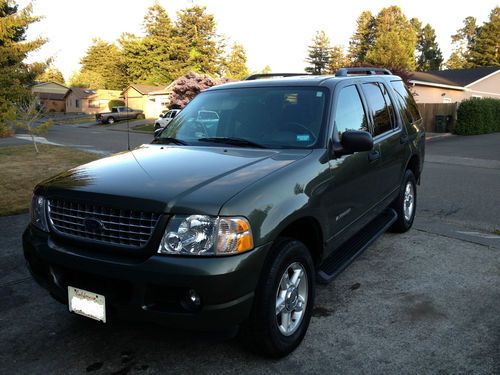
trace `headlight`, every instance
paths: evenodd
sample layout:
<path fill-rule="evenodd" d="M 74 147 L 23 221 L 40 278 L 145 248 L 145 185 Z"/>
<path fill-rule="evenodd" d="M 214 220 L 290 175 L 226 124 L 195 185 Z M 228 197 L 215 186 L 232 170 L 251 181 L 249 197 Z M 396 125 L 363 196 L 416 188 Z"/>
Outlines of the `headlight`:
<path fill-rule="evenodd" d="M 179 216 L 176 215 L 169 221 L 158 250 L 159 254 L 198 255 L 219 255 L 238 254 L 253 249 L 253 240 L 250 226 L 248 222 L 245 218 L 235 217 L 214 217 L 203 215 Z"/>
<path fill-rule="evenodd" d="M 48 233 L 47 213 L 46 211 L 47 203 L 46 199 L 42 197 L 37 195 L 33 195 L 30 209 L 31 223 L 38 228 Z"/>

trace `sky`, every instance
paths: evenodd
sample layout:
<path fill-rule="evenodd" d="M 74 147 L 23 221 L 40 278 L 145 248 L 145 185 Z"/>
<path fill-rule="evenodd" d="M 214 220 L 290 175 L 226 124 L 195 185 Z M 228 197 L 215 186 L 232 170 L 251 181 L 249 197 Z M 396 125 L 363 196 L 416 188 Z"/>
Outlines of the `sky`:
<path fill-rule="evenodd" d="M 325 30 L 333 45 L 347 46 L 350 38 L 356 27 L 356 19 L 363 10 L 369 10 L 376 15 L 384 6 L 399 5 L 408 18 L 417 17 L 425 24 L 429 22 L 436 31 L 437 39 L 446 59 L 451 52 L 451 37 L 462 25 L 463 19 L 468 16 L 475 16 L 480 24 L 487 20 L 491 10 L 500 4 L 499 0 L 448 1 L 442 0 L 352 0 L 344 2 L 329 0 L 183 0 L 158 0 L 173 20 L 178 10 L 194 5 L 206 6 L 208 12 L 215 16 L 218 33 L 227 36 L 230 41 L 243 44 L 247 52 L 248 64 L 251 71 L 260 71 L 268 64 L 274 72 L 304 72 L 307 48 L 316 31 Z M 28 29 L 28 37 L 44 36 L 49 41 L 39 50 L 29 55 L 29 61 L 39 61 L 53 56 L 55 66 L 62 71 L 66 79 L 79 68 L 79 61 L 94 38 L 98 37 L 113 43 L 124 32 L 142 34 L 142 21 L 148 7 L 153 4 L 155 0 L 33 0 L 34 14 L 44 16 L 42 20 Z M 27 5 L 29 0 L 16 0 L 21 7 Z"/>

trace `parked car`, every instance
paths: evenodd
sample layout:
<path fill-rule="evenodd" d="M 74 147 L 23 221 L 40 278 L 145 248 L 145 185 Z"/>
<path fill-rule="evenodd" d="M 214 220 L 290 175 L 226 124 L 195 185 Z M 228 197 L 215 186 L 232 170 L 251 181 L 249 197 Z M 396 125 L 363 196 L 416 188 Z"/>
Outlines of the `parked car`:
<path fill-rule="evenodd" d="M 112 124 L 117 121 L 131 119 L 145 119 L 144 112 L 141 110 L 132 109 L 125 106 L 112 107 L 111 112 L 100 113 L 96 114 L 96 121 L 102 124 L 109 123 L 107 124 Z"/>
<path fill-rule="evenodd" d="M 172 110 L 165 111 L 160 114 L 158 119 L 156 120 L 155 121 L 154 126 L 154 130 L 155 130 L 166 127 L 175 117 L 181 110 L 179 109 L 170 109 Z"/>
<path fill-rule="evenodd" d="M 405 233 L 412 225 L 416 212 L 417 188 L 423 167 L 425 146 L 424 127 L 414 100 L 401 79 L 385 70 L 371 68 L 339 69 L 336 76 L 311 76 L 238 82 L 213 87 L 199 94 L 151 144 L 72 169 L 37 185 L 32 200 L 31 221 L 23 235 L 24 254 L 33 277 L 57 300 L 67 305 L 70 311 L 103 322 L 111 321 L 119 315 L 182 327 L 207 329 L 238 326 L 251 340 L 253 348 L 273 357 L 285 356 L 296 348 L 306 333 L 313 311 L 316 282 L 329 283 L 386 230 Z"/>

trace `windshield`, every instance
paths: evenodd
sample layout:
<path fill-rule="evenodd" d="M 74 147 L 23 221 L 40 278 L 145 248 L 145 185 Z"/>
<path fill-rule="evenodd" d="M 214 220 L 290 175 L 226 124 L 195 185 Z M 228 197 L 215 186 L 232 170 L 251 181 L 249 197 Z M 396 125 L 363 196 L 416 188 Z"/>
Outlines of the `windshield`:
<path fill-rule="evenodd" d="M 208 91 L 199 94 L 186 108 L 182 110 L 161 134 L 157 141 L 172 139 L 184 142 L 190 145 L 213 145 L 225 143 L 241 147 L 292 148 L 312 148 L 321 142 L 322 127 L 324 115 L 327 92 L 326 88 L 310 87 L 262 87 L 258 88 L 231 89 Z"/>

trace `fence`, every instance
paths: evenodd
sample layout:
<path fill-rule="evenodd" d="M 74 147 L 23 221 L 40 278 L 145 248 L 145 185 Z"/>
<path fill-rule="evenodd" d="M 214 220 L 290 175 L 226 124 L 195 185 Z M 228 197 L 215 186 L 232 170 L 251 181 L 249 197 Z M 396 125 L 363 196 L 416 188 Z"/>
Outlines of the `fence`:
<path fill-rule="evenodd" d="M 425 126 L 425 130 L 428 132 L 436 132 L 436 116 L 441 115 L 445 116 L 449 116 L 447 123 L 447 130 L 451 131 L 456 121 L 458 103 L 417 103 L 420 113 L 423 119 Z"/>

